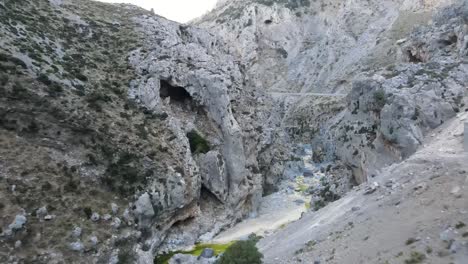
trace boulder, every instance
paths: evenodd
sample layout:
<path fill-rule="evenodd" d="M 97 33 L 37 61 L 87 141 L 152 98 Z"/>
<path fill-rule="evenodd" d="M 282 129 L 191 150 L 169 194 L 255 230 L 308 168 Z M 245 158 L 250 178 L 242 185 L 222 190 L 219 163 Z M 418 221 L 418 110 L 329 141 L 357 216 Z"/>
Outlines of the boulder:
<path fill-rule="evenodd" d="M 152 220 L 155 215 L 155 212 L 152 204 L 150 195 L 146 192 L 145 193 L 141 195 L 135 203 L 135 208 L 133 212 L 133 215 L 134 213 L 136 219 L 138 219 L 138 223 L 142 228 L 147 227 L 150 225 Z"/>
<path fill-rule="evenodd" d="M 209 259 L 210 258 L 214 257 L 215 253 L 216 252 L 212 249 L 210 248 L 207 248 L 203 249 L 203 250 L 200 256 L 200 257 Z"/>
<path fill-rule="evenodd" d="M 203 183 L 203 186 L 208 189 L 211 193 L 217 197 L 219 201 L 224 202 L 226 201 L 228 193 L 228 185 L 229 181 L 227 177 L 227 172 L 223 158 L 221 154 L 217 151 L 211 151 L 206 154 L 200 155 L 198 162 Z"/>

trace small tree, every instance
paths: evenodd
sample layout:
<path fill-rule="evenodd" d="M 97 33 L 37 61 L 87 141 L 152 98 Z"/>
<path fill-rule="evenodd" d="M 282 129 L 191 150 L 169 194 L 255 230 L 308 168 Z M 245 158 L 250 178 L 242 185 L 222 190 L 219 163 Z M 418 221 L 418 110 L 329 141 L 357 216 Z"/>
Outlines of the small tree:
<path fill-rule="evenodd" d="M 255 240 L 247 240 L 245 241 L 238 241 L 228 248 L 216 263 L 217 264 L 261 264 L 263 256 L 258 250 L 255 244 L 256 244 Z"/>

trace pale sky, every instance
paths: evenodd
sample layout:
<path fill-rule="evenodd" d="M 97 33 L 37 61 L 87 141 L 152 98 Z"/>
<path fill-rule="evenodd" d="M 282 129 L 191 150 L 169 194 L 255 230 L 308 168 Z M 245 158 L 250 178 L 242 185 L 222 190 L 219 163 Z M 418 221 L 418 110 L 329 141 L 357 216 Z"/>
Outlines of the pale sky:
<path fill-rule="evenodd" d="M 154 8 L 156 14 L 160 15 L 169 19 L 172 20 L 183 23 L 187 22 L 192 19 L 196 18 L 202 15 L 213 8 L 218 0 L 97 0 L 102 2 L 123 3 L 129 3 L 140 6 L 144 8 L 149 10 L 152 8 Z"/>

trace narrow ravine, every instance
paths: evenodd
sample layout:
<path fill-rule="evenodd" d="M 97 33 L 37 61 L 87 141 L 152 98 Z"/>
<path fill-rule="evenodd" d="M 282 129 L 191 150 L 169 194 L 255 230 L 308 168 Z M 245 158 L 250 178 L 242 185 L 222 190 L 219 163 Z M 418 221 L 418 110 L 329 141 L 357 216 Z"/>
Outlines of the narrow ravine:
<path fill-rule="evenodd" d="M 312 194 L 315 190 L 322 188 L 323 179 L 327 177 L 322 168 L 327 164 L 316 164 L 313 160 L 313 151 L 309 145 L 300 145 L 300 150 L 297 154 L 297 160 L 289 162 L 288 167 L 285 171 L 283 180 L 278 186 L 278 191 L 265 196 L 261 199 L 258 211 L 251 216 L 233 227 L 218 234 L 212 241 L 214 243 L 227 243 L 233 241 L 246 239 L 252 234 L 263 237 L 273 234 L 275 231 L 283 229 L 287 225 L 300 219 L 305 212 L 311 210 Z"/>

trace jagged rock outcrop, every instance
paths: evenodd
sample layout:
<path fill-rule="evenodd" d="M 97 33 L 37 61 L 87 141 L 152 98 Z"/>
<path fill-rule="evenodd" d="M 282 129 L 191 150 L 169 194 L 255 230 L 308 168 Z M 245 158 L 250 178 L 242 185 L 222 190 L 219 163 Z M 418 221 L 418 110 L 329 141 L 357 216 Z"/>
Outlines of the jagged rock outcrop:
<path fill-rule="evenodd" d="M 241 68 L 227 52 L 223 41 L 206 31 L 169 21 L 142 9 L 128 5 L 104 4 L 91 1 L 26 1 L 22 4 L 9 0 L 0 2 L 0 30 L 2 37 L 0 48 L 0 128 L 1 198 L 0 226 L 5 229 L 21 211 L 28 220 L 17 233 L 1 233 L 0 262 L 14 262 L 26 259 L 42 262 L 74 262 L 78 257 L 87 262 L 136 261 L 140 263 L 150 263 L 164 241 L 183 232 L 186 239 L 172 246 L 187 246 L 197 241 L 198 237 L 233 223 L 256 209 L 256 201 L 263 191 L 263 178 L 257 156 L 266 146 L 263 131 L 276 120 L 271 105 L 260 92 L 246 86 Z M 75 224 L 81 226 L 84 235 L 92 235 L 89 243 L 78 241 L 69 232 Z M 51 217 L 33 217 L 39 208 L 45 208 Z M 17 250 L 11 245 L 22 240 L 23 246 Z"/>
<path fill-rule="evenodd" d="M 412 29 L 429 21 L 431 16 L 431 11 L 440 6 L 448 5 L 451 1 L 434 1 L 390 0 L 374 2 L 370 1 L 348 1 L 270 0 L 238 0 L 234 1 L 221 1 L 213 11 L 193 23 L 222 36 L 230 45 L 230 50 L 246 68 L 246 74 L 251 84 L 263 90 L 290 92 L 341 92 L 349 90 L 355 75 L 367 70 L 388 65 L 397 60 L 397 50 L 394 45 L 395 41 L 404 38 Z"/>
<path fill-rule="evenodd" d="M 213 12 L 193 23 L 212 31 L 229 40 L 231 51 L 246 68 L 246 74 L 251 84 L 262 89 L 269 89 L 272 96 L 284 103 L 282 126 L 287 131 L 292 142 L 312 143 L 319 162 L 337 160 L 352 170 L 357 183 L 363 183 L 379 169 L 398 160 L 406 158 L 417 149 L 423 136 L 462 109 L 464 104 L 466 70 L 463 61 L 466 51 L 464 7 L 443 9 L 452 1 L 431 2 L 403 1 L 360 2 L 306 1 L 269 1 L 240 0 L 220 3 Z M 433 11 L 443 10 L 434 17 L 430 26 L 418 27 L 430 23 Z M 339 100 L 346 95 L 345 101 Z"/>
<path fill-rule="evenodd" d="M 364 182 L 381 168 L 400 160 L 405 159 L 415 152 L 422 143 L 422 138 L 433 129 L 466 109 L 467 75 L 466 60 L 466 16 L 468 5 L 461 3 L 445 9 L 435 15 L 432 25 L 419 28 L 406 39 L 401 41 L 400 62 L 381 70 L 369 73 L 370 78 L 354 82 L 353 87 L 347 98 L 347 109 L 328 122 L 323 128 L 327 130 L 327 135 L 315 139 L 319 147 L 325 140 L 334 142 L 333 146 L 323 146 L 351 167 L 358 183 Z"/>

